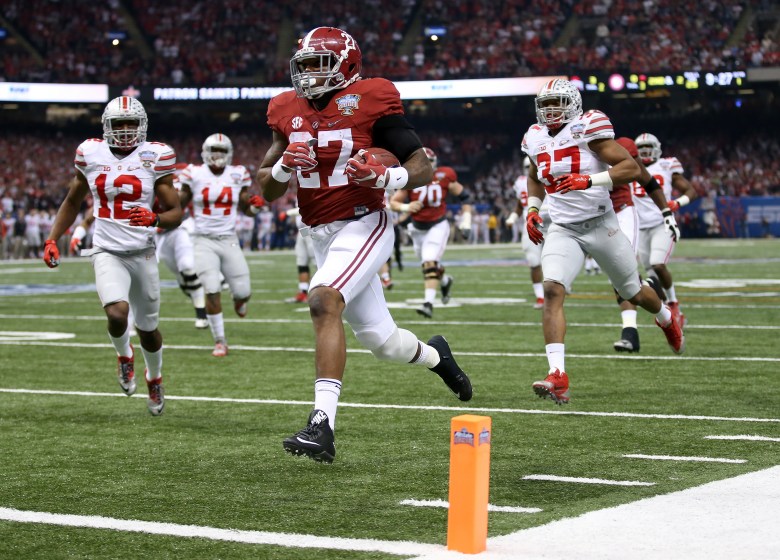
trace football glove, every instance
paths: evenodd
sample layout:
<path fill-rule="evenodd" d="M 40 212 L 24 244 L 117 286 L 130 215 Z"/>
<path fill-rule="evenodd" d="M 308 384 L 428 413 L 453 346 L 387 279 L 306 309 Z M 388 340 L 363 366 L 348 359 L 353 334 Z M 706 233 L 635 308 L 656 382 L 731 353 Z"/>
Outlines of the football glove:
<path fill-rule="evenodd" d="M 288 145 L 283 154 L 281 162 L 283 170 L 289 173 L 295 170 L 305 172 L 309 171 L 315 168 L 318 164 L 313 146 L 306 142 L 293 142 Z"/>
<path fill-rule="evenodd" d="M 513 211 L 508 217 L 504 223 L 508 226 L 513 226 L 519 217 L 517 213 Z"/>
<path fill-rule="evenodd" d="M 672 239 L 676 244 L 680 238 L 680 230 L 677 224 L 674 216 L 671 209 L 668 208 L 664 210 L 663 209 L 662 213 L 664 220 L 664 225 L 666 229 L 669 233 Z"/>
<path fill-rule="evenodd" d="M 46 240 L 44 244 L 44 250 L 43 259 L 46 265 L 50 268 L 56 268 L 59 264 L 60 254 L 55 240 Z"/>
<path fill-rule="evenodd" d="M 369 155 L 367 150 L 361 149 L 356 155 L 347 161 L 346 172 L 349 178 L 361 185 L 377 189 L 384 189 L 389 181 L 389 171 L 387 167 L 377 161 L 374 157 Z"/>
<path fill-rule="evenodd" d="M 565 194 L 573 190 L 585 190 L 591 186 L 591 180 L 589 175 L 571 174 L 560 178 L 555 189 L 555 193 Z"/>
<path fill-rule="evenodd" d="M 679 202 L 675 200 L 672 200 L 668 201 L 668 208 L 669 208 L 671 212 L 675 212 L 679 210 L 680 206 Z"/>
<path fill-rule="evenodd" d="M 472 216 L 470 212 L 464 212 L 461 217 L 461 221 L 458 227 L 462 234 L 467 241 L 470 237 L 472 222 Z"/>
<path fill-rule="evenodd" d="M 140 207 L 133 207 L 130 211 L 130 225 L 141 227 L 155 227 L 159 226 L 160 220 L 157 214 L 146 208 Z"/>
<path fill-rule="evenodd" d="M 527 216 L 526 225 L 527 232 L 530 240 L 536 245 L 540 244 L 545 239 L 539 228 L 543 225 L 543 221 L 539 214 L 539 210 L 533 207 L 529 209 Z"/>
<path fill-rule="evenodd" d="M 299 207 L 295 207 L 288 210 L 287 211 L 287 216 L 290 217 L 296 217 L 300 216 L 300 209 Z"/>

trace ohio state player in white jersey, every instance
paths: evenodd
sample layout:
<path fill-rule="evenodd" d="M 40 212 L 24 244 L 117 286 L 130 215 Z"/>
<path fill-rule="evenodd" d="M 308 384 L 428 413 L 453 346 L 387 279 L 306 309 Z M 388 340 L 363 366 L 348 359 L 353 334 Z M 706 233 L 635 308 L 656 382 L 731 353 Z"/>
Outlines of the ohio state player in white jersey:
<path fill-rule="evenodd" d="M 194 213 L 193 239 L 195 254 L 195 267 L 206 294 L 206 314 L 215 343 L 212 356 L 223 357 L 228 353 L 221 302 L 221 272 L 229 285 L 234 301 L 234 309 L 240 318 L 247 314 L 247 302 L 251 295 L 250 272 L 236 233 L 236 223 L 239 210 L 249 215 L 256 215 L 264 203 L 261 197 L 249 194 L 248 189 L 251 185 L 251 178 L 247 169 L 242 165 L 232 165 L 233 144 L 225 134 L 217 133 L 209 136 L 204 142 L 202 148 L 203 165 L 191 165 L 180 174 L 182 204 L 186 206 L 192 201 Z"/>
<path fill-rule="evenodd" d="M 148 119 L 142 104 L 132 97 L 122 96 L 108 102 L 102 117 L 104 140 L 90 138 L 78 147 L 75 160 L 76 172 L 68 193 L 59 210 L 44 250 L 44 260 L 50 268 L 59 265 L 59 252 L 55 243 L 76 218 L 81 203 L 91 189 L 94 201 L 93 211 L 96 218 L 92 249 L 89 253 L 96 273 L 96 287 L 108 319 L 109 336 L 118 354 L 117 378 L 122 389 L 128 396 L 135 392 L 134 355 L 129 339 L 128 317 L 129 305 L 133 306 L 136 324 L 146 365 L 145 377 L 149 393 L 148 409 L 154 416 L 162 413 L 164 406 L 162 379 L 162 337 L 158 329 L 160 296 L 159 277 L 155 253 L 155 227 L 174 228 L 181 222 L 182 214 L 178 195 L 172 184 L 176 155 L 172 148 L 164 143 L 146 142 Z M 155 195 L 164 211 L 156 214 L 152 208 Z"/>
<path fill-rule="evenodd" d="M 424 344 L 411 332 L 398 328 L 390 315 L 377 271 L 390 256 L 393 246 L 393 230 L 384 207 L 384 190 L 409 189 L 429 183 L 434 173 L 413 128 L 404 117 L 400 96 L 393 83 L 381 78 L 361 79 L 361 52 L 352 36 L 340 29 L 319 26 L 302 38 L 290 64 L 294 92 L 285 92 L 270 100 L 267 115 L 274 139 L 258 170 L 258 180 L 268 201 L 278 199 L 287 191 L 293 173 L 297 174 L 299 208 L 304 224 L 303 234 L 312 238 L 318 269 L 311 281 L 309 305 L 316 336 L 315 371 L 315 402 L 306 427 L 282 442 L 286 452 L 330 463 L 335 458 L 335 418 L 346 361 L 346 345 L 342 317 L 350 324 L 357 339 L 379 359 L 423 365 L 438 374 L 461 401 L 472 397 L 471 381 L 455 362 L 446 339 L 437 335 Z M 364 151 L 370 147 L 386 148 L 398 157 L 402 166 L 388 168 Z"/>
<path fill-rule="evenodd" d="M 669 220 L 674 219 L 668 211 L 664 214 L 654 205 L 641 185 L 632 183 L 634 197 L 638 212 L 639 226 L 639 235 L 638 252 L 640 261 L 649 273 L 657 276 L 666 294 L 668 304 L 682 328 L 686 321 L 680 309 L 671 273 L 668 269 L 667 264 L 673 253 L 677 239 L 671 240 L 666 231 Z M 697 194 L 693 186 L 685 179 L 683 165 L 674 157 L 662 158 L 661 142 L 653 135 L 646 132 L 638 136 L 635 141 L 640 158 L 662 189 L 668 203 L 669 211 L 673 212 L 696 198 Z M 673 190 L 682 193 L 678 199 L 672 199 Z"/>
<path fill-rule="evenodd" d="M 541 261 L 542 245 L 534 244 L 523 227 L 521 243 L 530 269 L 530 274 L 535 298 L 534 309 L 540 309 L 544 308 L 544 300 L 543 279 Z M 504 223 L 512 227 L 521 215 L 524 226 L 527 218 L 528 206 L 528 193 L 527 178 L 530 168 L 530 159 L 526 156 L 523 160 L 523 168 L 524 174 L 518 176 L 512 187 L 517 200 L 516 207 Z M 548 229 L 551 222 L 549 216 L 546 203 L 544 201 L 539 209 L 543 222 L 542 229 Z"/>
<path fill-rule="evenodd" d="M 542 87 L 535 100 L 538 123 L 530 127 L 523 139 L 522 149 L 531 159 L 528 181 L 529 205 L 526 224 L 530 239 L 535 243 L 545 242 L 542 254 L 545 299 L 543 317 L 543 327 L 550 370 L 546 378 L 532 384 L 536 394 L 560 404 L 569 402 L 569 381 L 565 369 L 564 339 L 566 324 L 563 306 L 565 297 L 583 264 L 586 254 L 590 254 L 607 274 L 613 286 L 622 297 L 654 314 L 674 352 L 679 353 L 685 348 L 683 336 L 671 313 L 651 287 L 640 283 L 634 251 L 628 239 L 620 230 L 609 195 L 611 186 L 638 179 L 641 170 L 628 152 L 614 140 L 613 126 L 608 117 L 600 111 L 589 111 L 583 114 L 581 97 L 577 87 L 565 79 L 553 79 Z M 551 223 L 546 236 L 537 228 L 543 223 L 538 210 L 547 194 Z"/>

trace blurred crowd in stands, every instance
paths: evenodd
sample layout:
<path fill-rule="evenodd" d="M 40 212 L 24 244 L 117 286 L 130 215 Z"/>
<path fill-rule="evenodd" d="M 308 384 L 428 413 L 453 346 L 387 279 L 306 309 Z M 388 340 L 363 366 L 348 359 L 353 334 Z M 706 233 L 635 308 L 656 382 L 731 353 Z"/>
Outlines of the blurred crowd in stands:
<path fill-rule="evenodd" d="M 650 72 L 693 70 L 716 71 L 780 65 L 779 13 L 773 0 L 740 0 L 735 2 L 658 0 L 413 0 L 332 0 L 320 3 L 261 3 L 239 0 L 211 2 L 132 0 L 110 0 L 100 3 L 78 0 L 4 1 L 3 15 L 10 28 L 2 43 L 2 79 L 9 81 L 105 83 L 120 87 L 150 85 L 288 85 L 288 61 L 298 39 L 314 26 L 331 25 L 346 29 L 356 37 L 364 55 L 364 75 L 387 77 L 394 80 L 499 77 L 615 70 Z"/>

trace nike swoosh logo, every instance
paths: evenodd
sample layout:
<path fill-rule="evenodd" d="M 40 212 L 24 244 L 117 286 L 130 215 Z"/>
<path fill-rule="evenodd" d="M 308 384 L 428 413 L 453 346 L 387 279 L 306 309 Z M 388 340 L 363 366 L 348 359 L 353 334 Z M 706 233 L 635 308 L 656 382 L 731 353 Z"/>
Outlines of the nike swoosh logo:
<path fill-rule="evenodd" d="M 319 444 L 312 442 L 308 440 L 302 439 L 301 438 L 296 436 L 296 440 L 306 445 L 314 446 L 318 446 Z"/>
<path fill-rule="evenodd" d="M 338 120 L 331 122 L 330 121 L 327 125 L 329 128 L 334 126 L 343 120 L 344 119 L 338 119 Z"/>

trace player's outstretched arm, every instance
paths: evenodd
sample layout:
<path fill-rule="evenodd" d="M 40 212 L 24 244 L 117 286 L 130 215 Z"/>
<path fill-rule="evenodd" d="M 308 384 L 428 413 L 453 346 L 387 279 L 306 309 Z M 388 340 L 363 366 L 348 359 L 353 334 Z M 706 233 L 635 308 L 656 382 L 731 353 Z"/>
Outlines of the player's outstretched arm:
<path fill-rule="evenodd" d="M 277 199 L 284 195 L 287 190 L 289 182 L 292 176 L 292 171 L 290 168 L 286 169 L 282 166 L 282 162 L 288 143 L 287 139 L 277 131 L 273 131 L 273 137 L 272 144 L 265 155 L 256 176 L 257 183 L 259 184 L 262 192 L 262 196 L 268 201 L 272 201 Z"/>
<path fill-rule="evenodd" d="M 69 190 L 58 211 L 48 238 L 50 240 L 58 241 L 65 231 L 73 224 L 77 217 L 82 203 L 89 191 L 89 185 L 84 175 L 80 172 L 76 171 L 74 176 L 69 183 Z"/>

